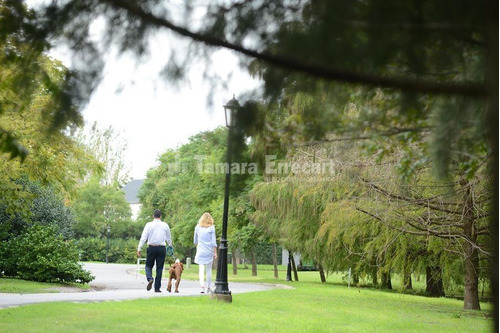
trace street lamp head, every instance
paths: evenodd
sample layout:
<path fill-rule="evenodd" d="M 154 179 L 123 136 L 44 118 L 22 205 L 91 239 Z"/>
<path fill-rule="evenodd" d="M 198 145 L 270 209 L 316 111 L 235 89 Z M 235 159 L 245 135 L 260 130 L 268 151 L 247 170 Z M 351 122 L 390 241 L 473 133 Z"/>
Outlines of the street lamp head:
<path fill-rule="evenodd" d="M 109 225 L 107 227 L 107 232 L 110 233 L 110 229 L 111 229 Z"/>
<path fill-rule="evenodd" d="M 229 101 L 224 106 L 226 125 L 228 127 L 233 127 L 234 125 L 236 111 L 241 107 L 238 101 L 236 100 L 234 95 L 233 94 L 233 98 Z"/>

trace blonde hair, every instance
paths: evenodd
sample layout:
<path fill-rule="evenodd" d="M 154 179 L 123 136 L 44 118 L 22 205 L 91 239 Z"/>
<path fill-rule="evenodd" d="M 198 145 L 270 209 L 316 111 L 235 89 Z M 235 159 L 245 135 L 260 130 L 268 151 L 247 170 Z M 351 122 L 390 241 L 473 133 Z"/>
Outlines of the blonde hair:
<path fill-rule="evenodd" d="M 202 227 L 209 227 L 214 225 L 214 221 L 211 215 L 207 212 L 205 212 L 201 217 L 198 222 L 198 224 Z"/>

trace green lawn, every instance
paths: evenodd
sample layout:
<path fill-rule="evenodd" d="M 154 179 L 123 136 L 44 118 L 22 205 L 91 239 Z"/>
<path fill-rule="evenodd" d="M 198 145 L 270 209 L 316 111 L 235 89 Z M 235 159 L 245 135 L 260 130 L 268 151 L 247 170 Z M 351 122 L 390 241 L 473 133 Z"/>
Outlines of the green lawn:
<path fill-rule="evenodd" d="M 482 303 L 483 312 L 462 310 L 462 301 L 450 299 L 437 299 L 365 288 L 347 287 L 339 284 L 342 280 L 340 274 L 331 276 L 328 284 L 320 284 L 318 272 L 299 272 L 300 282 L 284 282 L 285 272 L 281 270 L 279 283 L 290 285 L 295 289 L 277 289 L 269 291 L 234 295 L 232 304 L 221 303 L 206 297 L 166 297 L 143 300 L 78 304 L 72 303 L 47 303 L 0 310 L 0 332 L 60 331 L 91 332 L 113 331 L 126 332 L 162 331 L 189 332 L 327 332 L 331 331 L 354 332 L 390 331 L 431 332 L 487 332 L 492 331 L 491 304 Z M 229 281 L 275 282 L 272 270 L 260 269 L 258 277 L 250 277 L 251 270 L 240 270 L 234 278 L 229 270 Z M 184 278 L 197 279 L 197 265 L 185 271 Z"/>
<path fill-rule="evenodd" d="M 273 265 L 258 265 L 258 276 L 251 276 L 251 267 L 249 264 L 247 269 L 242 269 L 243 267 L 238 266 L 237 276 L 232 275 L 232 265 L 228 265 L 228 280 L 236 282 L 280 283 L 285 282 L 286 276 L 286 267 L 279 265 L 279 280 L 274 279 Z M 425 280 L 425 275 L 418 276 L 412 275 L 412 280 L 413 290 L 404 290 L 402 278 L 397 274 L 392 274 L 392 280 L 393 292 L 396 292 L 408 294 L 421 295 L 425 294 L 426 283 Z M 326 275 L 327 283 L 342 286 L 347 286 L 347 272 L 336 272 Z M 320 282 L 320 276 L 318 271 L 298 271 L 299 282 Z M 198 280 L 198 265 L 192 265 L 190 269 L 185 269 L 183 275 L 183 279 Z M 479 287 L 481 297 L 491 297 L 490 293 L 489 282 L 484 287 L 481 281 Z M 456 287 L 451 290 L 447 290 L 448 294 L 459 295 L 463 295 L 463 287 L 460 288 Z M 367 280 L 360 278 L 360 286 L 371 287 L 371 280 Z M 214 269 L 213 274 L 213 280 L 215 280 L 216 272 Z M 481 294 L 484 289 L 484 295 Z"/>
<path fill-rule="evenodd" d="M 0 293 L 18 293 L 22 294 L 37 293 L 56 293 L 60 291 L 60 288 L 76 288 L 85 290 L 89 289 L 89 285 L 73 284 L 58 284 L 29 281 L 19 279 L 5 278 L 0 278 Z"/>
<path fill-rule="evenodd" d="M 434 299 L 367 289 L 348 288 L 340 286 L 306 282 L 294 283 L 295 290 L 278 289 L 270 291 L 235 295 L 231 305 L 212 300 L 208 297 L 169 297 L 130 301 L 77 304 L 71 303 L 54 303 L 34 305 L 0 310 L 0 331 L 7 332 L 24 331 L 67 331 L 76 332 L 109 331 L 132 332 L 136 331 L 223 332 L 317 332 L 338 331 L 349 332 L 386 331 L 487 332 L 491 330 L 492 319 L 487 317 L 490 306 L 483 303 L 483 312 L 463 311 L 461 301 L 446 299 Z"/>
<path fill-rule="evenodd" d="M 238 266 L 237 275 L 232 275 L 232 265 L 228 265 L 228 280 L 235 282 L 277 283 L 283 283 L 286 279 L 286 267 L 280 265 L 278 266 L 279 272 L 279 280 L 274 279 L 273 265 L 258 265 L 258 269 L 257 276 L 251 276 L 251 267 L 249 264 L 247 269 L 243 269 L 243 266 Z M 326 276 L 327 279 L 327 283 L 331 284 L 347 286 L 347 273 L 336 272 Z M 318 271 L 298 271 L 299 282 L 320 282 L 320 276 Z M 423 293 L 425 289 L 425 275 L 418 280 L 414 276 L 413 283 L 413 291 L 409 291 L 409 293 Z M 198 279 L 198 265 L 194 264 L 190 269 L 185 268 L 183 275 L 183 279 L 196 280 Z M 402 291 L 402 281 L 397 275 L 393 274 L 392 280 L 393 288 L 397 291 Z M 359 281 L 363 285 L 368 285 L 371 283 L 362 279 Z M 216 275 L 216 271 L 213 269 L 213 280 L 215 280 Z M 144 275 L 144 269 L 140 272 Z M 168 272 L 164 275 L 168 277 Z M 168 271 L 168 264 L 166 269 Z"/>

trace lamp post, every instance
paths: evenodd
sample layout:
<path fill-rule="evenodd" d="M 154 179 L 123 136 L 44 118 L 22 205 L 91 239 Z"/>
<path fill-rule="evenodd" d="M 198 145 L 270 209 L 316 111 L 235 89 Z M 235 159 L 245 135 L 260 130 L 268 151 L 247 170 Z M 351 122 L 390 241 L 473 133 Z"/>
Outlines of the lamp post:
<path fill-rule="evenodd" d="M 286 281 L 292 281 L 291 272 L 292 268 L 291 270 L 291 254 L 289 250 L 288 252 L 288 261 L 287 270 Z"/>
<path fill-rule="evenodd" d="M 228 302 L 232 302 L 232 297 L 231 292 L 228 287 L 227 268 L 228 263 L 227 260 L 228 253 L 227 238 L 227 231 L 228 211 L 229 201 L 231 158 L 232 151 L 231 146 L 231 141 L 235 123 L 235 116 L 240 106 L 233 94 L 233 98 L 224 106 L 226 125 L 228 127 L 227 162 L 227 167 L 225 181 L 225 188 L 223 212 L 223 218 L 222 233 L 220 242 L 217 266 L 217 273 L 214 292 L 211 297 Z"/>
<path fill-rule="evenodd" d="M 110 243 L 110 229 L 111 229 L 109 225 L 107 227 L 107 240 L 106 257 L 106 263 L 108 263 L 108 255 Z"/>

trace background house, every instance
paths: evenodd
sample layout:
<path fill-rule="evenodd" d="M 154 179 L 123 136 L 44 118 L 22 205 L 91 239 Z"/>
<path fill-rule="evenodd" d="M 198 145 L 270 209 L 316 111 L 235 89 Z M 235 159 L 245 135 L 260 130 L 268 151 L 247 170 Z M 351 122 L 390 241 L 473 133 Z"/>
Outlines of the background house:
<path fill-rule="evenodd" d="M 141 186 L 144 181 L 143 179 L 139 180 L 132 180 L 123 187 L 122 190 L 125 194 L 125 197 L 130 206 L 132 214 L 132 220 L 136 220 L 138 216 L 140 209 L 142 205 L 139 200 L 138 195 L 139 190 Z"/>

